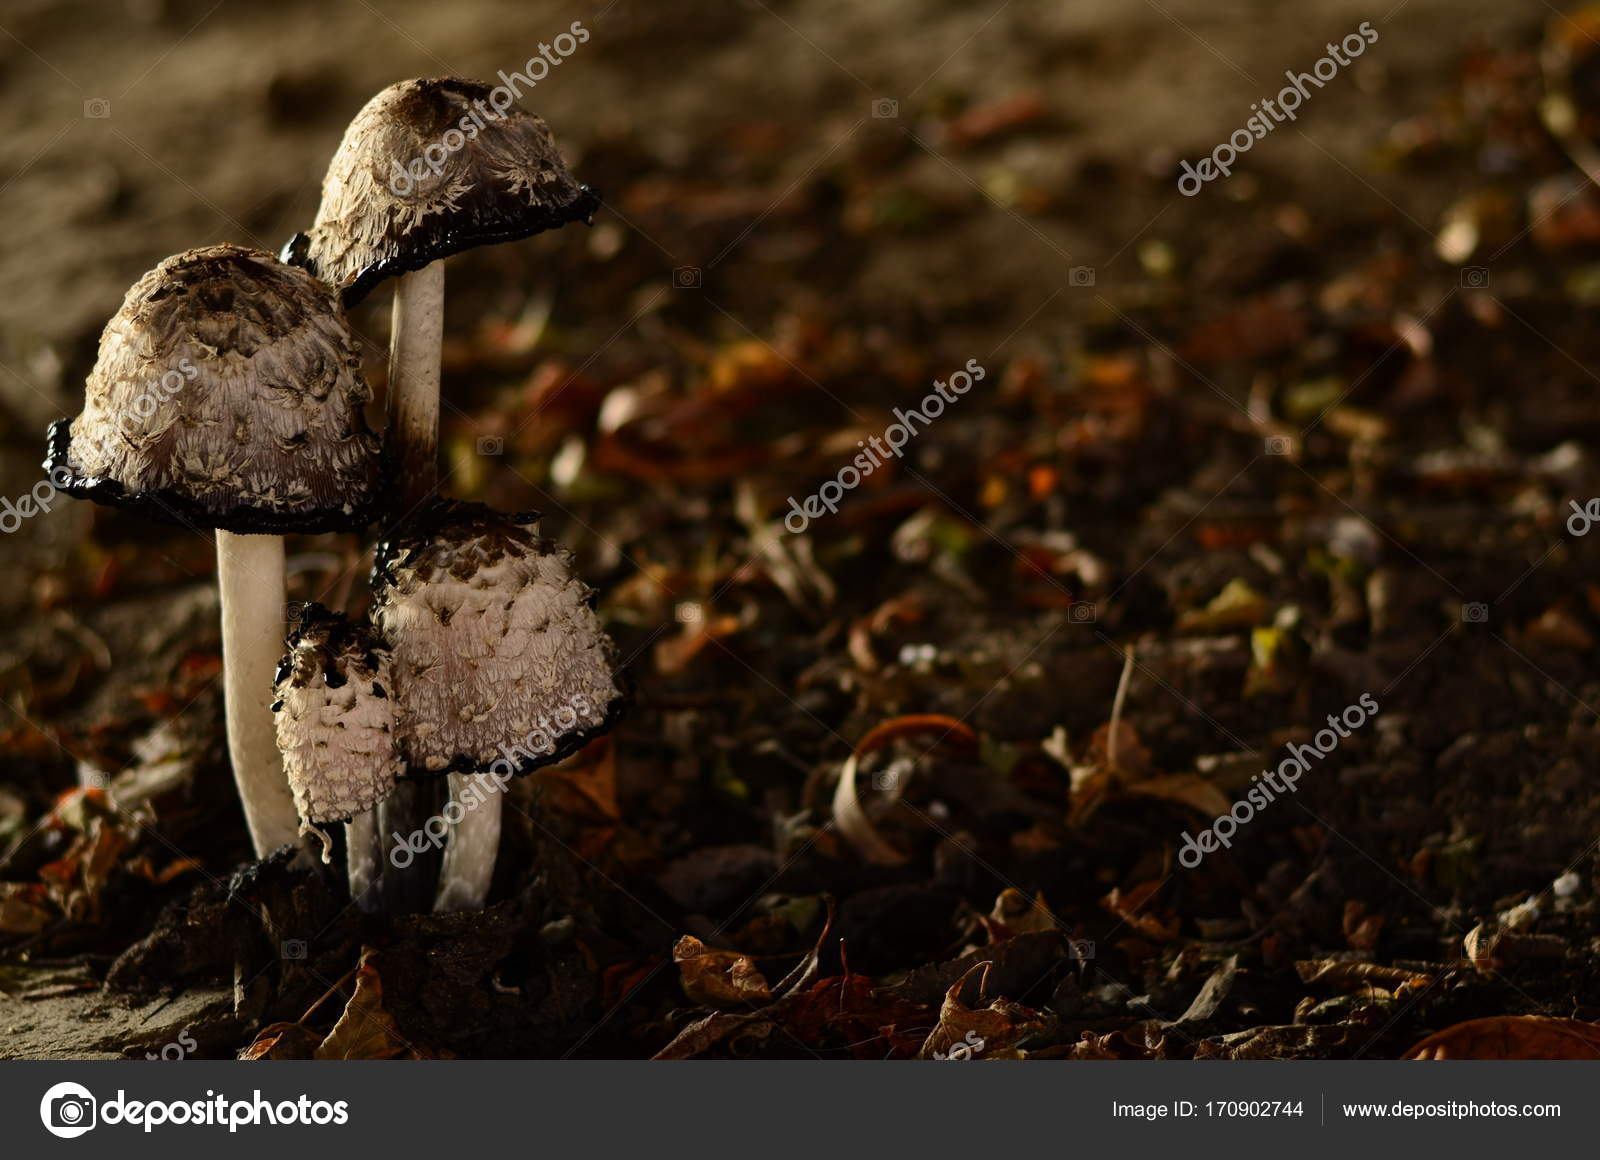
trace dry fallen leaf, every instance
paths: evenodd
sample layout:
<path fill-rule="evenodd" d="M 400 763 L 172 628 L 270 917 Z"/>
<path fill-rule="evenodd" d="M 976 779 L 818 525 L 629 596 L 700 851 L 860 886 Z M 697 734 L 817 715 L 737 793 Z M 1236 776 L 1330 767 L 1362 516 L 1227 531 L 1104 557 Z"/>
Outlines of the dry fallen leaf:
<path fill-rule="evenodd" d="M 1410 1060 L 1600 1060 L 1600 1027 L 1574 1019 L 1539 1016 L 1496 1016 L 1466 1021 L 1428 1036 L 1408 1051 L 1403 1058 Z"/>
<path fill-rule="evenodd" d="M 1064 1058 L 1075 1060 L 1122 1060 L 1129 1059 L 1146 1060 L 1166 1058 L 1166 1040 L 1154 1021 L 1144 1021 L 1130 1027 L 1098 1036 L 1085 1029 L 1077 1043 L 1072 1044 Z"/>
<path fill-rule="evenodd" d="M 129 839 L 110 817 L 92 816 L 61 858 L 40 868 L 39 877 L 48 887 L 53 901 L 73 921 L 82 922 L 95 921 L 99 915 L 101 893 L 122 852 L 128 847 Z"/>
<path fill-rule="evenodd" d="M 999 996 L 983 1007 L 969 1008 L 960 998 L 964 986 L 974 973 L 980 972 L 980 997 L 993 964 L 986 961 L 974 965 L 949 988 L 944 998 L 937 1026 L 923 1044 L 918 1059 L 958 1060 L 967 1059 L 1020 1059 L 1024 1054 L 1016 1048 L 1016 1043 L 1029 1033 L 1046 1028 L 1050 1016 Z"/>
<path fill-rule="evenodd" d="M 955 718 L 936 714 L 900 716 L 881 723 L 865 735 L 844 763 L 835 790 L 832 806 L 836 827 L 866 860 L 877 865 L 901 865 L 907 860 L 907 856 L 880 834 L 862 803 L 857 786 L 857 770 L 861 758 L 903 736 L 930 733 L 934 745 L 949 744 L 972 752 L 978 748 L 978 737 L 969 726 Z M 898 799 L 905 779 L 895 779 L 884 795 L 891 804 Z"/>
<path fill-rule="evenodd" d="M 1002 925 L 1013 934 L 1034 933 L 1056 929 L 1058 923 L 1041 892 L 1031 900 L 1022 892 L 1008 886 L 999 894 L 990 916 L 994 922 Z"/>
<path fill-rule="evenodd" d="M 364 951 L 355 976 L 355 990 L 336 1024 L 314 1053 L 316 1059 L 374 1060 L 389 1059 L 407 1052 L 409 1044 L 399 1033 L 393 1017 L 382 1006 L 382 983 L 369 951 Z"/>
<path fill-rule="evenodd" d="M 46 899 L 46 888 L 39 884 L 31 884 L 0 882 L 0 934 L 32 934 L 44 929 L 53 918 Z"/>
<path fill-rule="evenodd" d="M 739 1007 L 770 1002 L 772 995 L 768 982 L 750 957 L 733 951 L 709 948 L 699 939 L 686 935 L 679 939 L 673 950 L 674 961 L 679 965 L 682 987 L 690 999 L 705 1006 L 720 1007 Z"/>
<path fill-rule="evenodd" d="M 1207 818 L 1217 817 L 1230 811 L 1233 804 L 1214 784 L 1197 774 L 1187 773 L 1153 777 L 1127 786 L 1124 792 L 1130 795 L 1150 796 L 1187 806 Z"/>
<path fill-rule="evenodd" d="M 1294 965 L 1303 983 L 1328 985 L 1350 990 L 1382 989 L 1399 995 L 1409 989 L 1429 987 L 1434 981 L 1432 976 L 1398 967 L 1388 967 L 1366 962 L 1326 959 L 1299 961 Z"/>
<path fill-rule="evenodd" d="M 1116 887 L 1100 901 L 1102 906 L 1136 930 L 1158 941 L 1167 942 L 1177 936 L 1180 920 L 1174 915 L 1163 916 L 1146 907 L 1165 881 L 1151 881 L 1136 886 L 1126 891 Z"/>
<path fill-rule="evenodd" d="M 1343 914 L 1342 926 L 1347 942 L 1352 949 L 1370 951 L 1376 947 L 1385 919 L 1382 915 L 1369 913 L 1366 904 L 1358 899 L 1347 900 Z"/>

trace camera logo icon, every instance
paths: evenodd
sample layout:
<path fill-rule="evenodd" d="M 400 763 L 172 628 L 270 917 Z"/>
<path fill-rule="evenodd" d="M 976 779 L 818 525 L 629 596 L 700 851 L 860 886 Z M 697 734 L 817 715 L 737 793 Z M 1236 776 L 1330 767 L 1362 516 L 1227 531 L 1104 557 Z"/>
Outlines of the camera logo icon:
<path fill-rule="evenodd" d="M 71 1082 L 60 1082 L 48 1089 L 41 1100 L 40 1117 L 45 1129 L 58 1138 L 75 1138 L 93 1129 L 97 1123 L 97 1100 L 84 1086 Z"/>
<path fill-rule="evenodd" d="M 1266 455 L 1282 456 L 1291 455 L 1293 448 L 1292 440 L 1287 436 L 1276 435 L 1264 437 L 1264 450 Z"/>
<path fill-rule="evenodd" d="M 1069 269 L 1068 276 L 1069 285 L 1076 287 L 1093 287 L 1096 283 L 1096 271 L 1094 267 L 1088 266 L 1074 266 Z"/>
<path fill-rule="evenodd" d="M 111 115 L 111 102 L 105 98 L 88 98 L 83 101 L 83 118 L 88 119 L 108 119 Z"/>
<path fill-rule="evenodd" d="M 289 939 L 283 941 L 281 945 L 281 957 L 285 960 L 303 960 L 307 958 L 308 949 L 307 942 L 301 939 Z"/>
<path fill-rule="evenodd" d="M 696 289 L 701 288 L 703 279 L 702 271 L 699 267 L 685 266 L 676 268 L 673 272 L 673 287 L 679 289 Z"/>
<path fill-rule="evenodd" d="M 1071 604 L 1069 610 L 1069 617 L 1072 622 L 1079 623 L 1094 623 L 1097 619 L 1097 607 L 1094 602 L 1078 601 Z"/>
<path fill-rule="evenodd" d="M 1466 623 L 1487 623 L 1489 619 L 1489 607 L 1486 603 L 1478 602 L 1470 602 L 1462 605 L 1462 620 Z"/>
<path fill-rule="evenodd" d="M 1460 286 L 1464 289 L 1486 289 L 1490 284 L 1490 272 L 1487 267 L 1463 267 L 1460 272 Z"/>
<path fill-rule="evenodd" d="M 501 456 L 504 452 L 504 439 L 499 436 L 483 436 L 478 438 L 476 443 L 477 453 L 482 456 Z"/>
<path fill-rule="evenodd" d="M 873 100 L 871 107 L 871 117 L 878 119 L 897 119 L 899 106 L 897 100 L 889 98 L 878 98 Z"/>

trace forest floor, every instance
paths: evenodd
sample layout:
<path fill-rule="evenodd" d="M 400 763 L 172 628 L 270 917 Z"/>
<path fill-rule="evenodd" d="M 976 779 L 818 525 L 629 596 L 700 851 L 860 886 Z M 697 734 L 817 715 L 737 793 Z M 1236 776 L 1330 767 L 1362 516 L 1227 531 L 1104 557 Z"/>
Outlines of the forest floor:
<path fill-rule="evenodd" d="M 610 737 L 514 788 L 490 909 L 451 916 L 363 916 L 335 871 L 286 854 L 253 866 L 224 754 L 211 542 L 63 498 L 7 538 L 0 679 L 0 1056 L 578 1057 L 1395 1058 L 1441 1031 L 1444 1054 L 1600 1055 L 1600 794 L 1600 580 L 1597 361 L 1600 357 L 1600 197 L 1579 166 L 1600 117 L 1599 18 L 1411 0 L 1381 19 L 1351 4 L 994 4 L 617 0 L 561 73 L 527 96 L 607 203 L 592 227 L 452 259 L 445 373 L 446 493 L 546 514 L 544 531 L 574 551 L 638 688 L 635 706 Z M 17 130 L 3 143 L 0 206 L 16 243 L 0 255 L 4 496 L 36 483 L 45 421 L 76 410 L 98 332 L 127 286 L 168 252 L 224 239 L 275 248 L 311 217 L 325 159 L 368 92 L 409 74 L 495 75 L 588 12 L 559 5 L 223 5 L 135 4 L 86 33 L 91 5 L 23 6 L 0 38 L 0 76 Z M 1182 197 L 1176 175 L 1364 19 L 1380 38 L 1228 176 Z M 888 462 L 798 534 L 784 516 L 969 363 L 975 383 Z M 364 610 L 369 546 L 332 535 L 291 542 L 291 597 Z M 353 314 L 381 395 L 388 294 Z M 1539 116 L 1564 85 L 1585 115 L 1564 146 Z"/>

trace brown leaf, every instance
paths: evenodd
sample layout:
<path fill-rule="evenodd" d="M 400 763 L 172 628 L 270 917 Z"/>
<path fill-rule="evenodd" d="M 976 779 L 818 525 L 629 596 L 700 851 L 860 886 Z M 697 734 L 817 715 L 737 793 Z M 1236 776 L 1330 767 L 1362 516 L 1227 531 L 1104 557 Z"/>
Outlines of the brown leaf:
<path fill-rule="evenodd" d="M 919 1059 L 955 1060 L 976 1058 L 993 1059 L 1021 1059 L 1023 1054 L 1014 1045 L 1025 1036 L 1049 1025 L 1050 1016 L 999 996 L 980 1008 L 967 1007 L 960 998 L 964 986 L 973 973 L 981 971 L 980 992 L 993 964 L 983 961 L 975 965 L 949 988 L 942 1004 L 938 1024 L 917 1053 Z"/>
<path fill-rule="evenodd" d="M 39 877 L 48 887 L 52 898 L 67 916 L 77 922 L 95 921 L 99 915 L 101 893 L 120 855 L 128 844 L 128 839 L 110 817 L 90 816 L 64 855 L 59 859 L 40 868 Z"/>
<path fill-rule="evenodd" d="M 45 886 L 34 884 L 0 882 L 0 934 L 32 934 L 44 929 L 52 919 L 52 913 L 47 904 Z"/>
<path fill-rule="evenodd" d="M 1064 1057 L 1073 1060 L 1124 1060 L 1129 1059 L 1146 1060 L 1166 1058 L 1166 1041 L 1153 1021 L 1145 1021 L 1131 1027 L 1097 1036 L 1091 1031 L 1083 1030 L 1079 1041 L 1071 1046 Z"/>
<path fill-rule="evenodd" d="M 1366 904 L 1358 899 L 1347 900 L 1343 913 L 1342 926 L 1347 942 L 1352 949 L 1367 951 L 1374 949 L 1385 921 L 1384 916 L 1376 914 L 1368 914 Z"/>
<path fill-rule="evenodd" d="M 407 1052 L 409 1045 L 399 1033 L 393 1017 L 384 1010 L 382 1003 L 382 984 L 370 950 L 364 949 L 360 965 L 355 974 L 355 991 L 331 1032 L 315 1050 L 315 1059 L 376 1060 L 389 1059 Z"/>
<path fill-rule="evenodd" d="M 258 1033 L 253 1042 L 239 1053 L 238 1058 L 243 1061 L 276 1060 L 309 1060 L 317 1057 L 316 1052 L 322 1038 L 315 1032 L 297 1023 L 280 1022 L 271 1024 Z"/>
<path fill-rule="evenodd" d="M 1343 1026 L 1276 1025 L 1259 1027 L 1203 1040 L 1196 1046 L 1193 1058 L 1239 1060 L 1327 1058 L 1346 1046 L 1353 1029 Z"/>
<path fill-rule="evenodd" d="M 1483 1060 L 1600 1060 L 1600 1027 L 1574 1019 L 1539 1016 L 1495 1016 L 1463 1022 L 1426 1037 L 1407 1052 L 1403 1058 L 1410 1060 L 1476 1059 Z"/>
<path fill-rule="evenodd" d="M 940 714 L 910 714 L 884 721 L 869 731 L 855 747 L 855 756 L 862 757 L 902 736 L 933 732 L 938 734 L 935 740 L 941 743 L 947 743 L 973 751 L 978 748 L 978 739 L 972 728 L 956 718 Z"/>
<path fill-rule="evenodd" d="M 699 653 L 715 641 L 730 637 L 745 627 L 745 622 L 735 615 L 708 616 L 702 609 L 696 609 L 695 618 L 684 621 L 678 633 L 664 638 L 656 644 L 653 654 L 657 671 L 664 675 L 676 675 L 684 671 Z"/>
<path fill-rule="evenodd" d="M 1381 966 L 1375 963 L 1326 959 L 1295 962 L 1296 970 L 1304 983 L 1328 985 L 1350 990 L 1381 988 L 1399 995 L 1402 990 L 1430 986 L 1434 981 L 1432 976 L 1401 968 Z"/>
<path fill-rule="evenodd" d="M 690 999 L 704 1006 L 717 1007 L 745 1007 L 751 1004 L 766 1004 L 772 997 L 768 982 L 750 957 L 733 951 L 709 948 L 699 939 L 686 935 L 679 939 L 673 950 L 674 961 L 679 965 L 682 987 Z"/>
<path fill-rule="evenodd" d="M 978 748 L 977 736 L 971 728 L 958 719 L 938 714 L 915 714 L 891 718 L 868 731 L 844 763 L 835 787 L 832 809 L 836 827 L 864 859 L 878 865 L 901 865 L 907 860 L 907 855 L 879 833 L 861 800 L 856 781 L 860 758 L 904 735 L 933 734 L 933 744 L 947 743 L 971 752 Z"/>
<path fill-rule="evenodd" d="M 620 819 L 621 813 L 616 796 L 615 773 L 615 753 L 608 737 L 600 737 L 590 742 L 567 760 L 537 771 L 540 787 L 546 794 L 545 805 L 550 810 L 598 823 L 613 822 Z"/>
<path fill-rule="evenodd" d="M 1136 886 L 1125 892 L 1118 886 L 1101 900 L 1101 905 L 1136 930 L 1161 942 L 1169 941 L 1177 936 L 1180 921 L 1173 914 L 1163 918 L 1157 913 L 1145 908 L 1165 881 L 1151 881 Z"/>
<path fill-rule="evenodd" d="M 788 1009 L 816 979 L 820 971 L 821 953 L 830 936 L 834 919 L 834 906 L 832 898 L 826 896 L 827 918 L 814 946 L 774 989 L 779 998 L 757 1011 L 744 1013 L 715 1012 L 688 1025 L 652 1058 L 658 1060 L 687 1059 L 700 1054 L 740 1031 L 763 1025 L 770 1026 L 773 1019 Z"/>
<path fill-rule="evenodd" d="M 1036 92 L 1025 91 L 977 106 L 964 112 L 947 126 L 948 140 L 956 148 L 970 146 L 1030 125 L 1042 118 L 1046 112 L 1044 102 Z"/>
<path fill-rule="evenodd" d="M 1142 742 L 1137 731 L 1130 722 L 1123 720 L 1117 723 L 1115 764 L 1111 763 L 1111 724 L 1107 722 L 1096 729 L 1090 739 L 1087 756 L 1088 764 L 1108 769 L 1114 774 L 1119 772 L 1142 778 L 1152 773 L 1152 754 Z"/>
<path fill-rule="evenodd" d="M 906 1001 L 879 987 L 867 976 L 854 974 L 818 980 L 784 1008 L 784 1024 L 799 1041 L 816 1048 L 847 1047 L 856 1059 L 915 1058 L 924 1040 L 929 1011 L 924 1007 Z"/>
<path fill-rule="evenodd" d="M 1186 773 L 1158 776 L 1128 785 L 1124 792 L 1128 794 L 1154 797 L 1184 805 L 1209 818 L 1227 814 L 1232 808 L 1232 803 L 1214 784 L 1197 774 Z"/>
<path fill-rule="evenodd" d="M 1031 900 L 1019 890 L 1008 887 L 999 894 L 990 916 L 993 921 L 1005 927 L 1007 932 L 1014 934 L 1043 932 L 1056 929 L 1058 924 L 1042 893 L 1038 894 Z"/>

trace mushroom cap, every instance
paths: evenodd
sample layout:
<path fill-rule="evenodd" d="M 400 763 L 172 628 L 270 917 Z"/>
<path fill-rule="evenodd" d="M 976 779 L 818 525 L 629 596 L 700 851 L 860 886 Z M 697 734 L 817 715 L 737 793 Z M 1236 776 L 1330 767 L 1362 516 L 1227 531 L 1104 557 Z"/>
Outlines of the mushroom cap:
<path fill-rule="evenodd" d="M 359 530 L 369 523 L 382 476 L 381 443 L 368 427 L 362 410 L 371 394 L 361 373 L 359 349 L 333 291 L 314 277 L 261 251 L 219 244 L 169 257 L 135 284 L 103 332 L 80 416 L 52 424 L 45 468 L 56 485 L 73 495 L 175 522 L 242 533 L 273 533 Z"/>
<path fill-rule="evenodd" d="M 274 681 L 277 740 L 302 826 L 346 820 L 388 798 L 403 767 L 398 742 L 398 704 L 393 694 L 392 659 L 371 628 L 313 603 L 307 605 Z"/>
<path fill-rule="evenodd" d="M 313 227 L 284 245 L 283 258 L 303 265 L 341 291 L 347 306 L 357 303 L 381 279 L 419 269 L 436 260 L 477 246 L 520 239 L 593 216 L 600 197 L 570 174 L 543 119 L 511 104 L 501 112 L 489 103 L 494 87 L 458 77 L 401 81 L 377 93 L 351 122 L 324 178 L 322 200 Z"/>
<path fill-rule="evenodd" d="M 393 650 L 398 698 L 405 709 L 400 742 L 411 773 L 530 771 L 562 759 L 611 727 L 627 705 L 629 685 L 617 674 L 613 646 L 592 607 L 593 593 L 574 573 L 570 554 L 538 536 L 536 513 L 506 514 L 479 504 L 434 498 L 378 548 L 375 568 L 373 622 Z"/>

